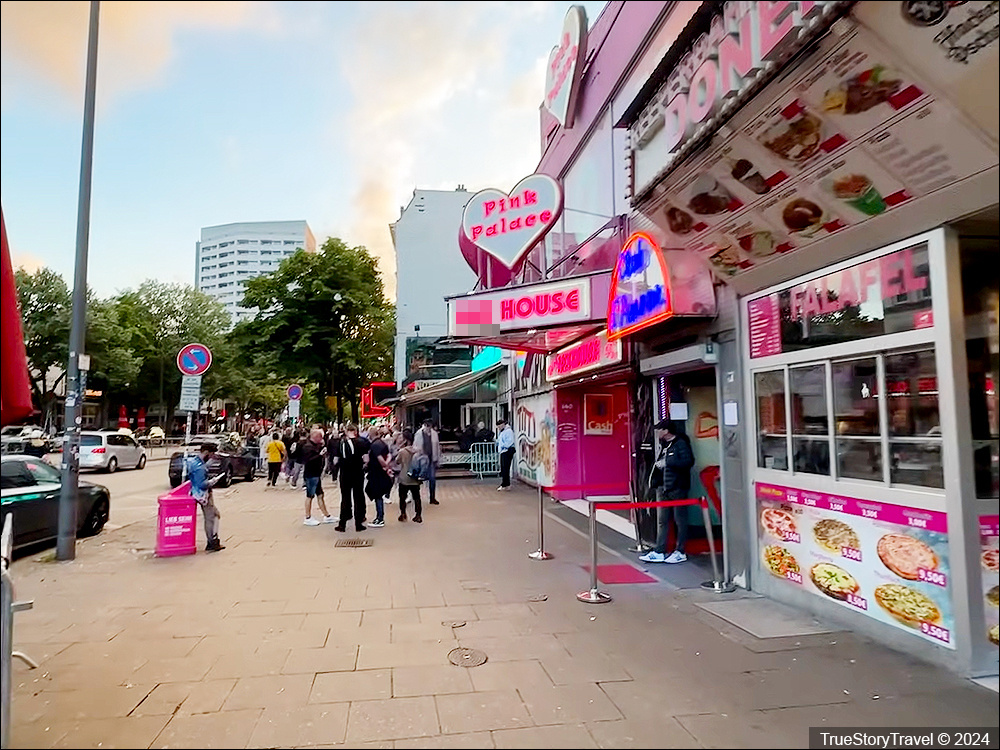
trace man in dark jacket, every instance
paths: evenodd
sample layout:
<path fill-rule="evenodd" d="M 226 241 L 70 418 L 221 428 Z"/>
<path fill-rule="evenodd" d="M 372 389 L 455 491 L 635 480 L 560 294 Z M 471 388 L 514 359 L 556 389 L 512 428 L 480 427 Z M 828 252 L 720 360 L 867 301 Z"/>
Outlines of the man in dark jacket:
<path fill-rule="evenodd" d="M 340 532 L 346 532 L 346 522 L 354 517 L 356 530 L 365 531 L 366 508 L 364 491 L 365 459 L 370 448 L 368 441 L 359 438 L 357 425 L 347 424 L 345 434 L 340 443 L 340 470 L 341 508 L 339 522 L 335 528 Z"/>
<path fill-rule="evenodd" d="M 659 440 L 660 452 L 653 469 L 652 481 L 656 491 L 657 500 L 671 500 L 686 499 L 690 490 L 690 471 L 695 461 L 688 437 L 680 432 L 680 427 L 674 420 L 665 420 L 655 426 L 663 431 Z M 687 560 L 685 552 L 689 523 L 687 506 L 671 507 L 657 507 L 657 537 L 653 549 L 639 558 L 647 563 L 681 563 Z M 671 516 L 676 521 L 677 529 L 675 549 L 667 556 L 666 549 Z"/>

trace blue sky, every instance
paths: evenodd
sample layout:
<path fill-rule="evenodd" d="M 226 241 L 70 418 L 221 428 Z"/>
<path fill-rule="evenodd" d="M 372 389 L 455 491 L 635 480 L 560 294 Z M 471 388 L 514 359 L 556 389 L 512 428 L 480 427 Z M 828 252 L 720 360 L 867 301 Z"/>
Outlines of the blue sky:
<path fill-rule="evenodd" d="M 508 188 L 536 167 L 539 157 L 539 108 L 544 88 L 544 66 L 571 2 L 116 2 L 104 1 L 101 16 L 88 283 L 101 296 L 109 296 L 149 279 L 193 283 L 195 246 L 201 227 L 240 221 L 307 219 L 320 244 L 331 235 L 370 248 L 388 273 L 394 267 L 389 228 L 415 189 Z M 0 186 L 5 223 L 15 265 L 50 267 L 72 283 L 75 248 L 89 2 L 17 2 L 0 4 L 0 112 Z M 606 3 L 584 2 L 591 25 Z"/>

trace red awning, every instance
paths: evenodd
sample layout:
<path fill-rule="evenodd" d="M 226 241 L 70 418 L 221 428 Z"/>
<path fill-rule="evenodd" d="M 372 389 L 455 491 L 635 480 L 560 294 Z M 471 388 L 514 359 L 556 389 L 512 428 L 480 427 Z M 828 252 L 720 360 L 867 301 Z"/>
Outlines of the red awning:
<path fill-rule="evenodd" d="M 20 311 L 18 305 L 16 288 L 4 221 L 0 210 L 0 231 L 2 235 L 2 278 L 0 282 L 0 425 L 15 424 L 32 414 L 34 410 L 31 398 L 31 390 Z"/>

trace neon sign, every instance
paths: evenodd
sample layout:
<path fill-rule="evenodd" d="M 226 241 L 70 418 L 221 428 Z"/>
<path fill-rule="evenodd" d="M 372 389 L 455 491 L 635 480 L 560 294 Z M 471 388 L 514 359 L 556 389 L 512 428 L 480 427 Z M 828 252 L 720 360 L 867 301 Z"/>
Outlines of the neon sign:
<path fill-rule="evenodd" d="M 668 318 L 674 314 L 669 286 L 669 276 L 660 248 L 647 233 L 637 232 L 628 239 L 619 255 L 612 277 L 607 316 L 607 336 L 611 341 Z"/>
<path fill-rule="evenodd" d="M 374 403 L 374 390 L 377 388 L 391 388 L 395 389 L 395 383 L 387 382 L 373 382 L 367 387 L 361 389 L 361 401 L 359 409 L 361 419 L 374 419 L 386 417 L 392 413 L 392 408 L 387 406 L 379 406 Z"/>
<path fill-rule="evenodd" d="M 622 361 L 622 345 L 620 340 L 609 341 L 606 331 L 602 331 L 562 349 L 546 358 L 546 378 L 551 381 L 575 375 Z"/>
<path fill-rule="evenodd" d="M 569 8 L 565 17 L 559 45 L 553 47 L 549 57 L 546 73 L 544 105 L 564 128 L 572 128 L 586 51 L 588 23 L 585 8 L 577 5 Z"/>

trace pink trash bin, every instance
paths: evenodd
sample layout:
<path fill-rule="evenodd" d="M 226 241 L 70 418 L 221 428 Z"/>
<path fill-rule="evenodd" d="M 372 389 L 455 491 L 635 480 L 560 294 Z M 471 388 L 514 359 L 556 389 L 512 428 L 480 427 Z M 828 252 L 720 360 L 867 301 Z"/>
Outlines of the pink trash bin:
<path fill-rule="evenodd" d="M 186 481 L 171 491 L 159 496 L 158 501 L 159 506 L 156 557 L 163 557 L 196 554 L 196 542 L 197 502 L 190 493 L 191 482 Z"/>

